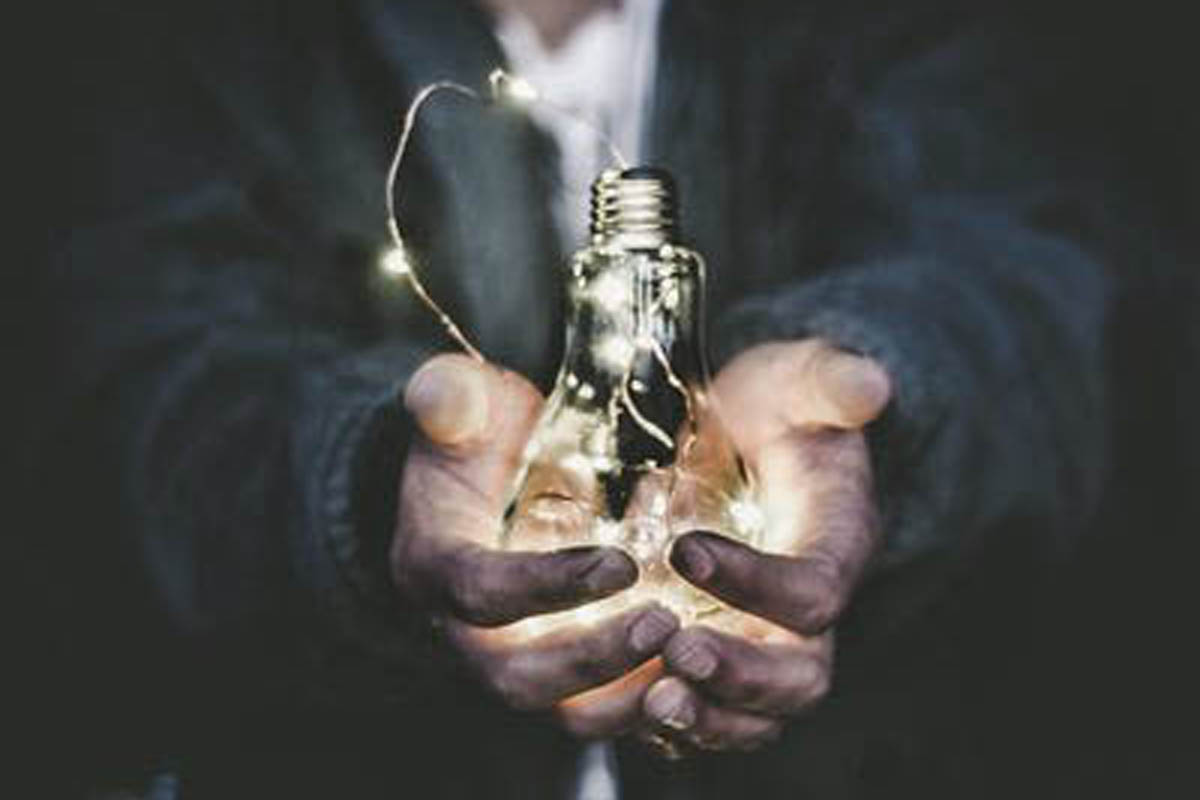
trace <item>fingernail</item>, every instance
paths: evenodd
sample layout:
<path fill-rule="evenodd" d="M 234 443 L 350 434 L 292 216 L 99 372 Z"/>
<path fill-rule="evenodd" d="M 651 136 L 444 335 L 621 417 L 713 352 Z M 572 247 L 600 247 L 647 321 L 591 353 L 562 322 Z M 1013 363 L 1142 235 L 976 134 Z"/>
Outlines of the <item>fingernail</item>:
<path fill-rule="evenodd" d="M 691 679 L 701 681 L 711 677 L 717 668 L 718 662 L 714 653 L 707 646 L 697 644 L 685 649 L 672 660 L 671 665 Z"/>
<path fill-rule="evenodd" d="M 676 682 L 663 681 L 650 688 L 645 700 L 645 708 L 649 715 L 665 726 L 678 730 L 684 730 L 691 727 L 695 722 L 695 711 L 688 699 L 685 689 Z"/>
<path fill-rule="evenodd" d="M 608 593 L 631 586 L 638 577 L 637 565 L 628 556 L 617 550 L 608 549 L 597 551 L 582 567 L 578 573 L 579 578 L 589 593 L 596 594 Z"/>
<path fill-rule="evenodd" d="M 654 608 L 641 615 L 630 630 L 629 643 L 633 650 L 640 654 L 646 654 L 660 649 L 665 642 L 679 627 L 678 619 L 671 612 L 664 608 Z"/>
<path fill-rule="evenodd" d="M 484 376 L 475 365 L 458 363 L 440 356 L 424 364 L 412 377 L 405 393 L 405 405 L 417 420 L 427 437 L 436 444 L 447 445 L 460 444 L 479 436 L 485 431 L 488 420 L 487 389 Z"/>
<path fill-rule="evenodd" d="M 711 551 L 698 541 L 698 534 L 687 534 L 677 540 L 671 552 L 670 561 L 673 567 L 686 578 L 694 582 L 703 583 L 712 577 L 716 569 L 716 563 Z"/>

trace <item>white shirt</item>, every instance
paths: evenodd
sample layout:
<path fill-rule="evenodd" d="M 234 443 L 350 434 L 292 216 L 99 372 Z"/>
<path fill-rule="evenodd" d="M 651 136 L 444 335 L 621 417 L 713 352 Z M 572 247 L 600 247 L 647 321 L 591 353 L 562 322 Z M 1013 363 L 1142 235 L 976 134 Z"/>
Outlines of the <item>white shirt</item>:
<path fill-rule="evenodd" d="M 663 0 L 624 0 L 615 8 L 601 7 L 579 23 L 566 40 L 553 50 L 547 49 L 531 22 L 518 13 L 506 12 L 497 19 L 496 34 L 514 73 L 530 82 L 549 103 L 532 105 L 530 112 L 537 124 L 553 136 L 559 149 L 561 183 L 554 203 L 555 221 L 566 252 L 576 250 L 586 242 L 590 184 L 603 168 L 614 166 L 608 148 L 595 131 L 550 106 L 568 109 L 605 133 L 630 165 L 639 164 L 653 83 L 658 21 Z"/>

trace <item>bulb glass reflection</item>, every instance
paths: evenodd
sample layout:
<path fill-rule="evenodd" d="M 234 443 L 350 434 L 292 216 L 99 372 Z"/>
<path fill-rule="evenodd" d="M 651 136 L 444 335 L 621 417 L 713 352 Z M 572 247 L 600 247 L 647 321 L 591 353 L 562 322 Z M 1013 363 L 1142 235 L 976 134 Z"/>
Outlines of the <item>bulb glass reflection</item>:
<path fill-rule="evenodd" d="M 586 544 L 617 546 L 631 554 L 641 570 L 637 587 L 598 604 L 540 619 L 538 628 L 559 618 L 582 623 L 646 599 L 657 599 L 688 620 L 720 608 L 716 600 L 676 576 L 667 560 L 673 539 L 691 530 L 707 530 L 753 544 L 761 539 L 762 521 L 749 476 L 713 404 L 703 343 L 703 262 L 697 254 L 673 242 L 673 194 L 663 173 L 642 169 L 604 175 L 598 183 L 593 203 L 609 206 L 593 210 L 593 245 L 573 255 L 568 272 L 566 351 L 556 382 L 524 453 L 504 519 L 501 545 L 517 550 L 546 550 Z"/>

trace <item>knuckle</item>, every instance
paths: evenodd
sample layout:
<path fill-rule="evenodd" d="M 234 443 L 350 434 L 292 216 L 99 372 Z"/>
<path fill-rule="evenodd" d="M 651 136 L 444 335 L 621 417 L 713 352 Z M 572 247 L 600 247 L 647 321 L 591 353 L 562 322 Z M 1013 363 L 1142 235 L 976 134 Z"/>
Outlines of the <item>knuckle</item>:
<path fill-rule="evenodd" d="M 727 749 L 727 737 L 724 733 L 709 729 L 703 730 L 694 730 L 686 736 L 693 746 L 700 750 L 717 751 Z"/>
<path fill-rule="evenodd" d="M 572 659 L 572 669 L 585 683 L 594 683 L 604 680 L 635 662 L 635 655 L 624 636 L 618 637 L 610 636 L 585 637 L 579 641 Z"/>
<path fill-rule="evenodd" d="M 832 683 L 830 669 L 825 665 L 815 661 L 803 661 L 798 669 L 797 685 L 793 704 L 793 710 L 798 711 L 812 706 L 823 700 L 830 692 Z"/>
<path fill-rule="evenodd" d="M 515 580 L 525 587 L 531 600 L 540 606 L 554 606 L 564 592 L 563 581 L 561 577 L 563 570 L 563 560 L 559 553 L 535 556 L 522 561 L 516 565 Z"/>
<path fill-rule="evenodd" d="M 595 737 L 592 720 L 586 715 L 574 709 L 565 708 L 560 705 L 555 707 L 554 716 L 560 728 L 573 737 L 579 739 L 588 739 Z"/>
<path fill-rule="evenodd" d="M 678 634 L 669 640 L 663 651 L 663 656 L 668 666 L 687 673 L 694 673 L 693 665 L 697 662 L 715 656 L 716 650 L 712 645 L 710 638 L 702 630 L 693 628 Z"/>
<path fill-rule="evenodd" d="M 459 616 L 474 621 L 479 621 L 479 617 L 487 611 L 488 607 L 482 588 L 474 575 L 462 568 L 455 568 L 450 576 L 448 584 L 454 611 Z"/>
<path fill-rule="evenodd" d="M 745 663 L 731 663 L 726 671 L 727 691 L 731 701 L 740 705 L 757 707 L 763 705 L 771 693 L 771 682 L 763 670 L 753 665 Z"/>
<path fill-rule="evenodd" d="M 726 659 L 722 665 L 719 683 L 731 700 L 738 702 L 745 700 L 748 695 L 752 693 L 754 686 L 754 670 L 741 659 Z"/>
<path fill-rule="evenodd" d="M 842 578 L 836 565 L 823 559 L 811 562 L 805 579 L 806 589 L 795 599 L 798 607 L 795 616 L 801 633 L 814 633 L 823 631 L 833 625 L 842 610 L 841 592 Z"/>
<path fill-rule="evenodd" d="M 599 648 L 594 645 L 583 646 L 570 663 L 570 670 L 573 675 L 582 685 L 594 685 L 603 681 L 613 672 L 613 660 L 611 654 L 598 652 Z M 596 651 L 594 656 L 588 656 L 589 651 Z"/>
<path fill-rule="evenodd" d="M 775 721 L 765 725 L 759 730 L 739 740 L 735 748 L 743 752 L 750 752 L 755 751 L 778 740 L 784 727 Z"/>
<path fill-rule="evenodd" d="M 511 617 L 503 576 L 495 569 L 476 569 L 470 560 L 461 557 L 456 559 L 448 582 L 454 611 L 463 618 L 480 625 L 500 624 Z"/>
<path fill-rule="evenodd" d="M 588 712 L 586 708 L 575 705 L 566 705 L 561 703 L 555 706 L 554 715 L 557 722 L 564 731 L 573 737 L 579 739 L 595 739 L 609 736 L 613 733 L 607 730 L 603 720 Z"/>
<path fill-rule="evenodd" d="M 513 657 L 505 657 L 494 661 L 487 673 L 487 682 L 492 691 L 499 697 L 504 704 L 515 710 L 522 711 L 538 710 L 542 705 L 526 680 L 518 660 Z"/>
<path fill-rule="evenodd" d="M 802 631 L 814 633 L 823 631 L 831 627 L 837 618 L 840 610 L 837 599 L 827 592 L 821 592 L 816 594 L 806 602 L 799 616 Z"/>
<path fill-rule="evenodd" d="M 693 684 L 709 686 L 713 690 L 723 694 L 728 691 L 728 684 L 740 680 L 735 664 L 727 647 L 722 646 L 721 642 L 711 640 L 707 637 L 668 642 L 668 650 L 664 651 L 664 662 L 669 671 L 685 678 Z"/>

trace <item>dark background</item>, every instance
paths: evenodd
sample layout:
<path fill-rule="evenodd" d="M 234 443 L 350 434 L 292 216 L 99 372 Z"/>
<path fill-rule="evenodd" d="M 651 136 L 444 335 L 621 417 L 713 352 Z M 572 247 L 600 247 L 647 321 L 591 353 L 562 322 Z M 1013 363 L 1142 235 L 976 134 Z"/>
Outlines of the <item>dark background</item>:
<path fill-rule="evenodd" d="M 1028 689 L 1027 715 L 1001 714 L 993 739 L 998 750 L 1013 742 L 1028 756 L 1017 781 L 1026 796 L 1188 797 L 1195 789 L 1193 702 L 1197 636 L 1194 543 L 1200 528 L 1200 303 L 1196 266 L 1200 258 L 1200 174 L 1196 47 L 1182 13 L 1162 4 L 1084 5 L 1049 3 L 1010 11 L 1029 32 L 1030 51 L 1057 53 L 1070 67 L 1075 90 L 1056 97 L 1045 113 L 1074 132 L 1073 141 L 1117 153 L 1125 172 L 1102 180 L 1117 181 L 1145 212 L 1114 231 L 1110 249 L 1121 256 L 1123 285 L 1110 333 L 1119 426 L 1116 435 L 1117 462 L 1095 530 L 1040 604 L 1035 656 L 1020 662 L 1027 674 L 1005 676 Z M 40 390 L 56 366 L 45 359 L 38 344 L 70 331 L 47 331 L 41 313 L 49 299 L 40 277 L 45 255 L 73 224 L 104 205 L 106 181 L 120 181 L 92 149 L 88 126 L 114 83 L 146 81 L 145 64 L 187 31 L 192 5 L 142 2 L 117 5 L 47 4 L 10 17 L 8 154 L 9 246 L 4 297 L 6 471 L 4 587 L 10 617 L 4 658 L 14 670 L 4 712 L 22 744 L 13 775 L 28 787 L 21 796 L 55 796 L 71 787 L 109 785 L 145 767 L 156 746 L 153 677 L 98 653 L 126 645 L 77 629 L 68 587 L 56 585 L 56 563 L 88 557 L 78 543 L 93 532 L 51 530 L 38 523 L 47 504 L 70 502 L 71 490 L 31 470 L 47 427 Z M 1035 712 L 1042 700 L 1059 710 L 1048 728 Z M 122 574 L 94 580 L 119 595 Z"/>

